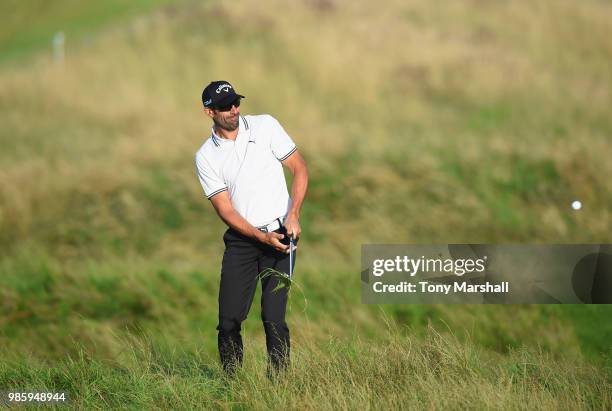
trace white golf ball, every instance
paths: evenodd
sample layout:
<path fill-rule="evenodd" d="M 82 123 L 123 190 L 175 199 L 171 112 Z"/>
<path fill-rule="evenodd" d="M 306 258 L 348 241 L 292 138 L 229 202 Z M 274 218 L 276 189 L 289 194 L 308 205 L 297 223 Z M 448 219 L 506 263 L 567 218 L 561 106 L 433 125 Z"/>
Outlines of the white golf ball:
<path fill-rule="evenodd" d="M 580 201 L 576 200 L 572 202 L 571 207 L 575 210 L 580 210 L 582 207 L 582 203 Z"/>

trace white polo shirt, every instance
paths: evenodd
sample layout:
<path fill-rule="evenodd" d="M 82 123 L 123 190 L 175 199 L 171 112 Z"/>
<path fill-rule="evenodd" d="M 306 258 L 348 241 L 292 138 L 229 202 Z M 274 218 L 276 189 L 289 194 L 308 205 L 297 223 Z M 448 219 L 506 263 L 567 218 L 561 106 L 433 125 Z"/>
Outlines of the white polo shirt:
<path fill-rule="evenodd" d="M 215 132 L 213 127 L 211 135 L 196 153 L 195 159 L 198 178 L 208 199 L 221 192 L 228 191 L 234 209 L 252 225 L 257 227 L 269 224 L 278 218 L 285 217 L 291 206 L 291 201 L 288 192 L 281 162 L 290 156 L 298 148 L 276 119 L 268 114 L 242 116 L 239 120 L 239 131 L 235 141 L 219 137 Z"/>

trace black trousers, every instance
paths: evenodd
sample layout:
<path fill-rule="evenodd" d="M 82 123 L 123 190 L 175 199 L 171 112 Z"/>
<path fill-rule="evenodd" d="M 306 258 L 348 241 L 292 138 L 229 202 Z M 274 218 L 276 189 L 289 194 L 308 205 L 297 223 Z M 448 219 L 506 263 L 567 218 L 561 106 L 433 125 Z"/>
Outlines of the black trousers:
<path fill-rule="evenodd" d="M 224 235 L 225 250 L 222 263 L 219 297 L 218 347 L 223 368 L 230 373 L 243 362 L 243 346 L 241 334 L 241 323 L 246 319 L 255 294 L 260 273 L 268 267 L 289 274 L 289 255 L 278 251 L 269 246 L 247 237 L 229 228 Z M 262 287 L 261 310 L 263 324 L 265 332 L 268 357 L 268 372 L 285 369 L 289 363 L 290 343 L 289 330 L 285 320 L 288 291 L 286 287 L 273 291 L 279 283 L 278 277 L 271 276 L 261 279 Z M 286 228 L 282 227 L 275 232 L 286 234 Z"/>

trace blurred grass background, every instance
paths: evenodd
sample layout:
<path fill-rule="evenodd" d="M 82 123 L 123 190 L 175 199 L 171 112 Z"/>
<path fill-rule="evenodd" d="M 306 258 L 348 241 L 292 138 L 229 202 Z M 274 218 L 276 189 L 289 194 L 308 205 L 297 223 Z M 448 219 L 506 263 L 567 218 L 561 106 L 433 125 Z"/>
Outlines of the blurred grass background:
<path fill-rule="evenodd" d="M 460 356 L 464 349 L 481 354 L 461 376 L 484 394 L 479 406 L 521 408 L 531 398 L 535 408 L 608 408 L 610 404 L 612 310 L 607 306 L 367 306 L 359 303 L 359 255 L 361 243 L 576 243 L 609 242 L 612 225 L 611 153 L 612 4 L 601 1 L 486 2 L 474 0 L 447 2 L 390 1 L 375 3 L 334 0 L 210 2 L 177 1 L 91 2 L 2 2 L 0 41 L 0 356 L 0 387 L 33 385 L 71 388 L 86 408 L 125 405 L 148 407 L 156 404 L 151 388 L 172 407 L 189 408 L 208 400 L 213 407 L 315 408 L 321 395 L 323 408 L 356 408 L 358 397 L 396 408 L 401 405 L 462 408 L 461 391 L 448 390 L 448 397 L 425 395 L 437 377 L 429 361 L 416 368 L 408 367 L 414 353 Z M 242 114 L 270 113 L 281 121 L 309 163 L 311 182 L 301 218 L 303 231 L 297 274 L 309 304 L 295 293 L 289 317 L 296 355 L 295 379 L 276 398 L 263 394 L 264 343 L 257 300 L 245 325 L 247 349 L 254 365 L 226 391 L 202 392 L 183 403 L 161 388 L 180 375 L 184 384 L 221 384 L 216 363 L 216 309 L 223 226 L 202 193 L 194 173 L 193 155 L 209 134 L 210 124 L 201 111 L 200 90 L 212 79 L 229 79 L 245 96 Z M 135 395 L 120 396 L 116 391 L 138 377 L 135 353 L 162 358 L 151 362 Z M 65 62 L 53 62 L 50 40 L 59 29 L 67 35 Z M 401 390 L 401 380 L 432 373 L 414 397 Z M 563 376 L 557 385 L 526 372 L 525 364 Z M 401 379 L 382 393 L 366 383 L 376 376 L 384 380 Z M 346 365 L 351 378 L 362 378 L 369 390 L 361 391 L 333 366 Z M 106 375 L 110 385 L 98 395 L 90 375 Z M 302 391 L 310 377 L 341 388 L 331 393 L 323 385 Z M 494 390 L 506 378 L 510 387 L 506 397 Z M 452 348 L 426 342 L 457 338 Z M 575 198 L 584 203 L 580 213 L 569 208 Z M 456 367 L 441 360 L 443 374 Z M 188 363 L 182 374 L 167 370 Z M 490 370 L 508 362 L 500 375 Z M 388 351 L 376 350 L 393 340 Z"/>

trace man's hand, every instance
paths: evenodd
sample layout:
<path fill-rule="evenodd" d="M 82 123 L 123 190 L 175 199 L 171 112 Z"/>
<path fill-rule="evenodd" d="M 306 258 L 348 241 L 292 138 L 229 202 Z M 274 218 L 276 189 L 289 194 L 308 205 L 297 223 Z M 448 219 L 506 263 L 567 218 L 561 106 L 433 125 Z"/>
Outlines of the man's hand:
<path fill-rule="evenodd" d="M 264 233 L 257 239 L 263 243 L 269 245 L 280 252 L 287 253 L 289 249 L 289 246 L 281 243 L 280 241 L 284 238 L 283 234 L 272 232 Z"/>
<path fill-rule="evenodd" d="M 299 237 L 301 233 L 301 230 L 298 218 L 292 215 L 288 215 L 286 219 L 285 220 L 284 225 L 287 231 L 289 237 L 290 237 L 295 240 L 295 239 Z"/>

